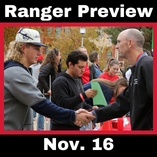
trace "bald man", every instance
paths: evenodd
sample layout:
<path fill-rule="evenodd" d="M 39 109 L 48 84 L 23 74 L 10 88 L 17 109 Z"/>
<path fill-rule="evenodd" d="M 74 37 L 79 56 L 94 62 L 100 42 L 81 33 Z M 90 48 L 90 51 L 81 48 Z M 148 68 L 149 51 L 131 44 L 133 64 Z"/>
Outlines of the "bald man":
<path fill-rule="evenodd" d="M 129 81 L 129 85 L 117 98 L 116 102 L 113 103 L 101 109 L 97 109 L 94 111 L 92 111 L 92 114 L 96 116 L 96 119 L 94 119 L 94 122 L 101 122 L 115 118 L 121 117 L 130 111 L 131 125 L 131 129 L 134 130 L 152 130 L 153 128 L 153 58 L 148 56 L 144 53 L 143 52 L 143 46 L 145 41 L 144 37 L 139 30 L 135 29 L 128 29 L 123 31 L 118 35 L 116 48 L 119 52 L 120 57 L 127 59 L 133 67 L 131 68 L 132 74 Z"/>
<path fill-rule="evenodd" d="M 131 63 L 129 64 L 134 65 L 136 61 L 138 55 L 142 53 L 143 53 L 143 46 L 145 41 L 144 37 L 139 30 L 135 29 L 127 29 L 120 33 L 117 39 L 117 41 L 116 50 L 117 48 L 119 52 L 119 56 L 122 58 L 128 59 L 127 60 Z"/>

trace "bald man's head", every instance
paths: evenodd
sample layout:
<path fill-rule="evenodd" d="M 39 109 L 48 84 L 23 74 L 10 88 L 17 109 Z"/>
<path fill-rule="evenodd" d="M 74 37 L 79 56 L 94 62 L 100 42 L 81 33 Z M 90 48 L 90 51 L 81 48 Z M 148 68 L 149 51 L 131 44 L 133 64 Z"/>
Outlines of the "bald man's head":
<path fill-rule="evenodd" d="M 119 52 L 119 56 L 122 58 L 128 59 L 129 58 L 131 54 L 134 54 L 131 52 L 136 52 L 138 53 L 143 51 L 143 47 L 145 39 L 144 38 L 144 37 L 140 31 L 136 29 L 127 29 L 123 31 L 118 35 L 116 48 Z"/>
<path fill-rule="evenodd" d="M 125 35 L 125 38 L 128 40 L 132 39 L 136 46 L 140 48 L 142 48 L 144 44 L 145 40 L 144 36 L 142 34 L 139 30 L 135 29 L 127 29 L 122 32 L 123 33 L 124 31 Z"/>

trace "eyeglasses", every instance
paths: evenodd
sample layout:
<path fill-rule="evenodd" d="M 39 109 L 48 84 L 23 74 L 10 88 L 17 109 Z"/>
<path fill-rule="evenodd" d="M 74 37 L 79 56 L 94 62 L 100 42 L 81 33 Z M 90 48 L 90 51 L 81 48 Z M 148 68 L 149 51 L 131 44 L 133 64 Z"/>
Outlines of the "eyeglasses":
<path fill-rule="evenodd" d="M 24 28 L 20 28 L 20 29 L 17 33 L 21 34 L 22 35 L 24 36 L 22 37 L 28 40 L 29 39 L 33 40 L 34 39 L 30 37 L 26 34 L 21 33 L 21 32 L 23 29 Z"/>
<path fill-rule="evenodd" d="M 84 69 L 86 67 L 84 66 L 78 66 L 79 69 Z"/>

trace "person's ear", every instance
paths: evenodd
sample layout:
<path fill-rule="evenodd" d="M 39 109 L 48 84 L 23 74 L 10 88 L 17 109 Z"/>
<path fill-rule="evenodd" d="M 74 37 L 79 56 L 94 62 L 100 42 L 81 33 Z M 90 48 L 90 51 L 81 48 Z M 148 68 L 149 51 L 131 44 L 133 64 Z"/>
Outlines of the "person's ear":
<path fill-rule="evenodd" d="M 109 65 L 108 67 L 109 71 L 111 67 Z"/>
<path fill-rule="evenodd" d="M 131 38 L 128 42 L 128 47 L 131 48 L 133 44 L 133 40 Z"/>
<path fill-rule="evenodd" d="M 73 66 L 72 62 L 70 62 L 68 63 L 69 67 L 69 68 L 73 67 Z"/>
<path fill-rule="evenodd" d="M 27 47 L 23 46 L 21 48 L 22 53 L 25 54 L 25 50 L 26 48 Z"/>

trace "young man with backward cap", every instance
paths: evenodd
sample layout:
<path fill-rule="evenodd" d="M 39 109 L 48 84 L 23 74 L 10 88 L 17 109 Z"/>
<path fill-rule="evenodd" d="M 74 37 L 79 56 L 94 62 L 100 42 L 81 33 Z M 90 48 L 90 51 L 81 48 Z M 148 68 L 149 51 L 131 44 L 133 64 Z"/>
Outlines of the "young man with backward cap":
<path fill-rule="evenodd" d="M 43 115 L 56 120 L 63 123 L 79 121 L 79 125 L 85 125 L 91 121 L 95 117 L 88 114 L 90 113 L 82 109 L 75 111 L 73 110 L 65 109 L 56 105 L 51 102 L 47 101 L 46 99 L 34 84 L 33 79 L 28 69 L 29 66 L 36 63 L 38 59 L 39 55 L 41 55 L 40 47 L 42 46 L 46 47 L 46 45 L 42 44 L 40 40 L 40 35 L 38 31 L 32 29 L 21 28 L 17 33 L 15 41 L 11 42 L 4 66 L 4 130 L 33 130 L 33 114 L 31 108 L 37 112 Z"/>

